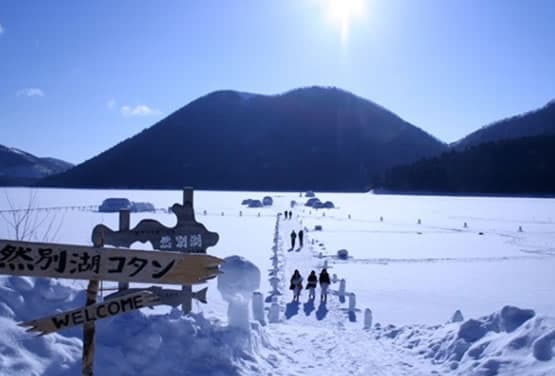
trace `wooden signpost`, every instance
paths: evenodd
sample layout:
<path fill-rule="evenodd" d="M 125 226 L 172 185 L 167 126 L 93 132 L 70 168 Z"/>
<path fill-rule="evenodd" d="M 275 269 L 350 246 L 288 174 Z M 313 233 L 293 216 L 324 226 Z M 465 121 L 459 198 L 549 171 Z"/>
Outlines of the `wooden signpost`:
<path fill-rule="evenodd" d="M 129 225 L 129 213 L 120 212 L 120 219 L 119 230 L 113 230 L 104 225 L 98 225 L 93 229 L 92 240 L 94 244 L 101 242 L 105 245 L 120 247 L 128 247 L 136 241 L 151 243 L 155 249 L 184 253 L 206 253 L 206 248 L 217 244 L 219 237 L 217 233 L 208 231 L 204 225 L 196 221 L 193 204 L 193 188 L 184 188 L 183 193 L 183 204 L 175 204 L 170 208 L 177 218 L 177 224 L 173 227 L 167 227 L 157 221 L 150 219 L 141 220 L 132 230 Z M 192 306 L 192 299 L 195 295 L 192 290 L 191 283 L 182 283 L 182 309 L 184 313 L 190 313 Z M 128 285 L 120 284 L 120 290 L 128 289 Z"/>
<path fill-rule="evenodd" d="M 61 313 L 41 319 L 20 323 L 19 326 L 25 327 L 29 327 L 28 332 L 39 332 L 41 336 L 71 327 L 88 323 L 101 319 L 150 306 L 157 304 L 160 300 L 157 296 L 148 291 L 140 291 L 122 297 L 110 299 L 100 303 L 89 305 L 82 308 Z"/>
<path fill-rule="evenodd" d="M 89 280 L 85 307 L 20 324 L 31 332 L 37 332 L 43 335 L 78 325 L 83 325 L 83 351 L 82 376 L 92 376 L 95 350 L 95 320 L 159 304 L 180 305 L 185 313 L 190 312 L 192 297 L 206 304 L 206 288 L 193 294 L 191 285 L 203 283 L 217 275 L 223 260 L 206 254 L 206 248 L 215 245 L 219 239 L 218 234 L 207 230 L 201 223 L 196 222 L 193 207 L 193 189 L 183 189 L 183 205 L 174 204 L 171 209 L 177 217 L 177 225 L 169 228 L 152 219 L 143 219 L 132 230 L 129 225 L 129 212 L 120 212 L 119 230 L 115 231 L 103 225 L 97 225 L 92 232 L 93 247 L 76 245 L 5 240 L 0 239 L 0 274 Z M 96 302 L 100 280 L 119 282 L 120 291 L 101 303 Z M 129 289 L 129 282 L 183 285 L 181 291 L 153 286 L 149 288 Z M 146 251 L 127 249 L 135 241 L 150 242 L 156 251 Z M 103 248 L 105 244 L 125 248 Z"/>
<path fill-rule="evenodd" d="M 4 274 L 58 278 L 150 283 L 173 284 L 198 284 L 215 277 L 219 272 L 219 265 L 224 261 L 214 256 L 199 254 L 186 254 L 174 252 L 164 252 L 146 251 L 117 248 L 112 249 L 50 243 L 41 243 L 4 240 L 0 239 L 0 274 Z"/>

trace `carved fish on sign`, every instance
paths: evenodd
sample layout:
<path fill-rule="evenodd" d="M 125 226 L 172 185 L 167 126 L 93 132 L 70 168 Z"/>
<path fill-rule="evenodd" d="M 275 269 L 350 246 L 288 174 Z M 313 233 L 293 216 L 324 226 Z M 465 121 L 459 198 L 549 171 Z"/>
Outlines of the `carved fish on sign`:
<path fill-rule="evenodd" d="M 208 288 L 203 289 L 192 293 L 192 294 L 187 291 L 172 289 L 167 289 L 157 286 L 152 286 L 148 288 L 132 288 L 116 292 L 106 296 L 106 299 L 112 299 L 118 297 L 122 297 L 142 291 L 148 291 L 158 297 L 158 301 L 151 306 L 158 305 L 169 305 L 175 307 L 182 304 L 185 299 L 193 298 L 205 304 L 208 302 L 206 297 Z"/>

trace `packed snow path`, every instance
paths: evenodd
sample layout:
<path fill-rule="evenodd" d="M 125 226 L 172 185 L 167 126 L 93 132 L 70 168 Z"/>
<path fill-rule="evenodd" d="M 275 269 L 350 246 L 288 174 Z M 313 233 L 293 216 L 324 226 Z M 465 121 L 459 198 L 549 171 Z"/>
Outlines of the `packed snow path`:
<path fill-rule="evenodd" d="M 276 352 L 267 356 L 268 362 L 274 365 L 267 370 L 270 375 L 340 374 L 363 375 L 427 375 L 434 374 L 430 364 L 388 341 L 376 340 L 372 331 L 363 330 L 363 311 L 359 309 L 350 313 L 348 309 L 348 299 L 340 299 L 337 293 L 339 283 L 332 283 L 327 303 L 320 302 L 320 288 L 316 289 L 316 298 L 312 301 L 308 299 L 308 291 L 303 289 L 298 303 L 292 301 L 292 292 L 289 288 L 289 281 L 294 270 L 298 269 L 303 277 L 303 286 L 306 286 L 306 279 L 312 269 L 318 274 L 323 266 L 323 260 L 317 257 L 319 252 L 315 249 L 316 239 L 305 231 L 304 247 L 300 248 L 297 237 L 295 248 L 291 247 L 290 235 L 292 231 L 298 232 L 302 228 L 302 218 L 285 219 L 280 215 L 277 220 L 273 251 L 278 255 L 278 276 L 280 280 L 279 289 L 281 293 L 279 297 L 281 322 L 268 325 L 268 330 L 274 343 Z M 328 265 L 328 273 L 333 276 L 333 265 Z M 273 276 L 270 269 L 269 278 Z"/>

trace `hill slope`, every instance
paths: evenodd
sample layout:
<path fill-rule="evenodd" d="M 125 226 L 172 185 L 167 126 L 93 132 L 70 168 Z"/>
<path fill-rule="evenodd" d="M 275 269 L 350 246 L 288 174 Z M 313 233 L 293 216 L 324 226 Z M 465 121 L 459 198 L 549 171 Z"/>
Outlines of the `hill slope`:
<path fill-rule="evenodd" d="M 413 164 L 394 168 L 386 173 L 380 185 L 387 190 L 411 192 L 466 193 L 536 194 L 555 194 L 555 175 L 552 170 L 555 163 L 555 135 L 545 135 L 485 143 L 460 151 L 451 150 L 435 158 L 419 161 Z"/>
<path fill-rule="evenodd" d="M 45 179 L 40 184 L 50 186 L 79 187 L 179 188 L 187 184 L 199 189 L 246 190 L 298 190 L 309 189 L 355 191 L 367 189 L 372 178 L 392 166 L 436 155 L 448 147 L 423 131 L 373 103 L 338 89 L 314 87 L 294 90 L 281 95 L 268 96 L 227 91 L 219 91 L 197 99 L 146 130 L 76 167 L 62 174 Z"/>
<path fill-rule="evenodd" d="M 546 134 L 555 134 L 555 100 L 537 110 L 502 120 L 480 129 L 468 135 L 453 145 L 458 150 L 488 142 L 535 136 Z"/>
<path fill-rule="evenodd" d="M 30 185 L 42 178 L 49 175 L 60 173 L 67 170 L 74 165 L 54 158 L 40 158 L 26 152 L 14 148 L 10 148 L 0 145 L 0 186 L 21 185 Z"/>

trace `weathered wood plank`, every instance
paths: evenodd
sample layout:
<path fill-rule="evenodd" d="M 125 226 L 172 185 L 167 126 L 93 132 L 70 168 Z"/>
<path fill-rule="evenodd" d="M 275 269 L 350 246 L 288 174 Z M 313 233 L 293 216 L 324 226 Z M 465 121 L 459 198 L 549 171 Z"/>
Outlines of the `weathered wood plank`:
<path fill-rule="evenodd" d="M 0 274 L 20 275 L 59 278 L 93 280 L 104 280 L 120 282 L 130 282 L 191 285 L 201 283 L 216 276 L 219 272 L 219 266 L 224 261 L 216 257 L 204 254 L 186 254 L 175 252 L 146 251 L 117 248 L 101 248 L 64 244 L 15 241 L 0 239 Z"/>
<path fill-rule="evenodd" d="M 28 332 L 37 332 L 43 335 L 79 325 L 84 325 L 93 323 L 97 320 L 109 317 L 154 305 L 159 303 L 159 298 L 154 294 L 149 291 L 144 290 L 120 297 L 107 300 L 102 303 L 88 305 L 82 308 L 64 312 L 47 317 L 25 322 L 19 324 L 19 326 L 26 327 Z"/>

